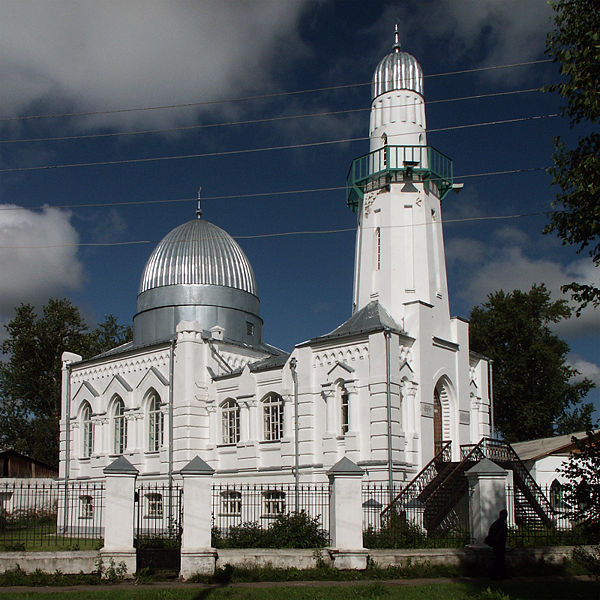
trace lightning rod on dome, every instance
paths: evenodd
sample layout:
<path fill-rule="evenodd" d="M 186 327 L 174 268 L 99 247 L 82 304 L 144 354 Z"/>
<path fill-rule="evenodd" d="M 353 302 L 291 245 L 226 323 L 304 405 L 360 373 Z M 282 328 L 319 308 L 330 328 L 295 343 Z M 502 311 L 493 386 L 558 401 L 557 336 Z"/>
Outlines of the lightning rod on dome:
<path fill-rule="evenodd" d="M 202 215 L 201 202 L 201 194 L 202 186 L 199 186 L 197 193 L 197 204 L 196 215 L 198 219 L 200 219 Z"/>
<path fill-rule="evenodd" d="M 394 39 L 393 50 L 396 52 L 400 52 L 401 46 L 399 38 L 399 29 L 398 24 L 395 25 L 394 34 Z"/>

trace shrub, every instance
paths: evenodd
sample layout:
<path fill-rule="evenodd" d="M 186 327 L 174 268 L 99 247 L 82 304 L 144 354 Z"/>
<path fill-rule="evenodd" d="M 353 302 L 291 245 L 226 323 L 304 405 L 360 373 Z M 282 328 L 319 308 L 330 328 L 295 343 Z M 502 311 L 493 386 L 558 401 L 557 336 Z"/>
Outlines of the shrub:
<path fill-rule="evenodd" d="M 283 515 L 279 515 L 269 527 L 265 529 L 257 522 L 248 522 L 232 527 L 225 531 L 213 528 L 212 533 L 212 543 L 214 548 L 316 548 L 325 547 L 329 542 L 327 534 L 322 531 L 319 517 L 312 518 L 304 511 Z"/>

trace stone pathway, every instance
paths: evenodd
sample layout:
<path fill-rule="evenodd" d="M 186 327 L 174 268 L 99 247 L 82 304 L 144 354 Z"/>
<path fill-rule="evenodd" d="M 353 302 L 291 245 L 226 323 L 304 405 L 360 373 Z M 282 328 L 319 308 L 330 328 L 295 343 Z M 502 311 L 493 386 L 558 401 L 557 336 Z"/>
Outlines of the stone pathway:
<path fill-rule="evenodd" d="M 201 590 L 225 587 L 244 588 L 303 587 L 338 587 L 376 583 L 393 586 L 416 586 L 455 583 L 489 583 L 490 579 L 462 577 L 451 578 L 439 577 L 437 578 L 393 579 L 367 579 L 342 581 L 338 580 L 255 582 L 217 584 L 185 583 L 180 581 L 147 583 L 124 582 L 116 584 L 93 585 L 53 586 L 13 586 L 0 588 L 0 594 L 9 592 L 36 593 L 40 594 L 79 591 L 92 591 L 126 589 L 146 590 L 155 589 L 180 589 Z M 544 576 L 542 577 L 517 577 L 506 580 L 512 582 L 534 582 L 542 580 L 546 583 L 554 581 L 559 582 L 580 581 L 591 582 L 592 578 L 588 576 Z"/>

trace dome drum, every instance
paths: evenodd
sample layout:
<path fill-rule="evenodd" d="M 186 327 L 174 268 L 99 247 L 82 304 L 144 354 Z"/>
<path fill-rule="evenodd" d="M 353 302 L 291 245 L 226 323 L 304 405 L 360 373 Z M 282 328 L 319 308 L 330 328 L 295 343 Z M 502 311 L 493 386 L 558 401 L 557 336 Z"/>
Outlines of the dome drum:
<path fill-rule="evenodd" d="M 134 318 L 134 344 L 139 345 L 145 345 L 172 338 L 179 322 L 184 321 L 197 321 L 207 330 L 216 325 L 224 328 L 223 337 L 227 339 L 253 346 L 261 345 L 262 331 L 262 320 L 256 313 L 228 306 L 204 304 L 189 304 L 181 303 L 175 304 L 156 306 L 144 311 L 139 311 Z"/>

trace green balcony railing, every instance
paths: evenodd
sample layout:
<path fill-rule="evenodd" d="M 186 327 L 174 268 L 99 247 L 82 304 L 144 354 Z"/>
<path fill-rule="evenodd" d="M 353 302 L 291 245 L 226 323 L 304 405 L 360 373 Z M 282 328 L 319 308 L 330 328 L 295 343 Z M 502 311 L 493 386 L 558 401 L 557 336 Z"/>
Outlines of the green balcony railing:
<path fill-rule="evenodd" d="M 358 210 L 359 203 L 365 192 L 379 189 L 391 183 L 414 180 L 428 182 L 432 191 L 442 200 L 453 187 L 453 161 L 448 157 L 431 146 L 401 146 L 387 145 L 375 151 L 356 158 L 352 163 L 349 170 L 346 183 L 347 199 L 348 206 L 354 211 Z"/>

